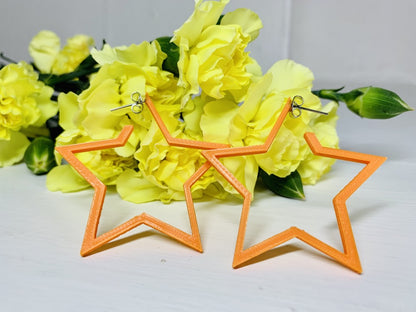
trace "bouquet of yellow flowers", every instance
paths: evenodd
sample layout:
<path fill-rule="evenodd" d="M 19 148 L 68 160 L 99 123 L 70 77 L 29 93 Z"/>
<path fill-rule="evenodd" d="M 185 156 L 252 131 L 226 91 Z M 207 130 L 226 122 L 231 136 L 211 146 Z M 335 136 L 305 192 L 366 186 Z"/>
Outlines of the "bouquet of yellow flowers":
<path fill-rule="evenodd" d="M 346 93 L 335 90 L 312 90 L 314 75 L 308 68 L 291 60 L 279 60 L 264 73 L 256 61 L 248 52 L 249 45 L 258 35 L 263 25 L 257 14 L 245 8 L 222 14 L 228 0 L 215 1 L 197 1 L 194 11 L 185 23 L 170 36 L 127 46 L 112 47 L 104 41 L 101 49 L 94 48 L 94 39 L 84 35 L 73 36 L 62 49 L 59 37 L 51 31 L 42 31 L 32 39 L 28 48 L 34 64 L 22 62 L 16 63 L 1 55 L 4 60 L 11 62 L 0 69 L 0 166 L 9 166 L 24 159 L 29 168 L 37 174 L 48 172 L 47 186 L 50 191 L 75 192 L 91 186 L 82 178 L 52 150 L 56 146 L 115 138 L 124 126 L 133 125 L 134 131 L 126 145 L 119 148 L 82 153 L 77 156 L 104 184 L 114 186 L 123 199 L 137 203 L 159 200 L 165 203 L 184 199 L 183 184 L 205 160 L 198 151 L 169 146 L 148 111 L 137 114 L 109 110 L 132 102 L 131 95 L 136 92 L 150 96 L 173 137 L 228 144 L 232 146 L 249 146 L 263 143 L 284 106 L 285 99 L 299 95 L 304 99 L 305 107 L 326 112 L 327 116 L 304 112 L 296 121 L 286 120 L 267 153 L 221 160 L 237 179 L 253 192 L 255 184 L 261 181 L 275 193 L 287 197 L 304 198 L 302 184 L 314 184 L 330 169 L 334 160 L 313 155 L 303 138 L 304 132 L 314 132 L 322 144 L 329 147 L 338 147 L 336 127 L 338 104 L 343 101 L 354 113 L 367 118 L 390 118 L 412 109 L 392 91 L 371 87 L 359 88 Z M 236 192 L 221 175 L 211 168 L 193 187 L 193 198 L 207 195 L 222 198 Z M 320 98 L 332 100 L 323 107 Z"/>

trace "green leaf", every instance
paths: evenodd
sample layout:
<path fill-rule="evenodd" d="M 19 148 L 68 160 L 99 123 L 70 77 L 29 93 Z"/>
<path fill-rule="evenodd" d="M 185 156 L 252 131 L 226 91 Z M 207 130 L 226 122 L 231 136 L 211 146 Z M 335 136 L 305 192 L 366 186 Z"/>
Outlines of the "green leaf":
<path fill-rule="evenodd" d="M 162 68 L 163 70 L 168 71 L 172 73 L 177 77 L 179 77 L 179 72 L 177 62 L 178 64 L 179 58 L 179 48 L 175 43 L 171 42 L 172 37 L 160 37 L 156 39 L 160 45 L 162 51 L 167 54 L 167 58 L 163 61 Z"/>
<path fill-rule="evenodd" d="M 71 91 L 78 94 L 89 87 L 89 75 L 98 71 L 100 69 L 96 66 L 97 64 L 90 54 L 85 58 L 77 68 L 72 72 L 67 73 L 59 75 L 51 74 L 39 74 L 39 80 L 44 82 L 47 85 L 55 89 L 55 91 L 68 93 L 67 92 Z"/>
<path fill-rule="evenodd" d="M 264 185 L 270 190 L 277 195 L 284 197 L 295 199 L 305 199 L 304 191 L 303 190 L 303 186 L 300 175 L 297 171 L 292 172 L 290 175 L 284 178 L 281 178 L 274 175 L 269 175 L 263 170 L 259 167 L 259 175 Z"/>
<path fill-rule="evenodd" d="M 50 118 L 46 121 L 46 126 L 49 131 L 49 134 L 52 140 L 56 140 L 57 137 L 63 132 L 63 128 L 59 125 L 59 113 L 54 116 Z"/>

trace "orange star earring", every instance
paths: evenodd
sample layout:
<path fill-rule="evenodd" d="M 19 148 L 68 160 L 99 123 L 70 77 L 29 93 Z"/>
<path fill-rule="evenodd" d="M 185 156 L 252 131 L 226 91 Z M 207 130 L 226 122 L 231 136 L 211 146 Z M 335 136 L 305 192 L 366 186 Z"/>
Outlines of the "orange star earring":
<path fill-rule="evenodd" d="M 303 101 L 302 97 L 296 96 L 292 101 L 288 99 L 281 113 L 264 144 L 259 145 L 201 151 L 203 155 L 230 184 L 242 195 L 244 199 L 234 256 L 233 267 L 236 268 L 251 259 L 267 251 L 280 245 L 293 238 L 297 238 L 301 240 L 332 258 L 347 267 L 358 273 L 362 271 L 354 238 L 345 202 L 377 169 L 387 159 L 383 157 L 336 149 L 322 147 L 313 133 L 305 133 L 305 139 L 315 155 L 362 163 L 366 164 L 363 170 L 334 197 L 333 202 L 344 251 L 342 252 L 321 241 L 297 227 L 292 227 L 261 242 L 244 250 L 243 246 L 252 195 L 232 174 L 219 160 L 220 158 L 256 154 L 267 152 L 286 116 L 290 112 L 293 118 L 299 117 L 302 109 L 318 112 L 307 108 L 302 107 Z M 298 103 L 300 99 L 302 103 Z"/>
<path fill-rule="evenodd" d="M 344 251 L 342 252 L 316 238 L 304 231 L 294 226 L 255 245 L 243 250 L 243 246 L 249 207 L 243 207 L 234 257 L 233 267 L 236 267 L 247 261 L 292 239 L 297 238 L 327 255 L 345 266 L 358 273 L 362 273 L 362 268 L 360 262 L 346 205 L 346 201 L 381 165 L 387 159 L 383 157 L 331 148 L 322 147 L 314 133 L 306 133 L 305 138 L 313 153 L 316 155 L 366 164 L 366 166 L 333 198 L 333 204 L 339 229 Z"/>
<path fill-rule="evenodd" d="M 210 167 L 209 163 L 205 163 L 198 171 L 185 182 L 184 187 L 186 201 L 191 230 L 191 235 L 185 232 L 148 214 L 144 213 L 134 217 L 120 225 L 105 233 L 97 237 L 97 232 L 105 196 L 106 192 L 106 187 L 74 154 L 84 152 L 124 146 L 133 130 L 133 126 L 129 125 L 124 127 L 117 138 L 108 140 L 62 146 L 55 148 L 71 166 L 82 176 L 88 181 L 95 190 L 92 202 L 82 245 L 80 254 L 83 256 L 87 256 L 102 246 L 123 234 L 143 224 L 153 228 L 202 253 L 202 248 L 198 226 L 191 194 L 190 188 L 205 172 Z M 148 107 L 169 145 L 176 146 L 200 149 L 209 149 L 226 147 L 227 145 L 214 143 L 197 141 L 175 138 L 170 135 L 167 129 L 148 95 L 146 95 L 146 103 Z M 140 113 L 143 108 L 143 101 L 138 93 L 134 93 L 132 96 L 134 103 L 113 109 L 113 110 L 127 107 L 131 107 L 132 113 Z"/>

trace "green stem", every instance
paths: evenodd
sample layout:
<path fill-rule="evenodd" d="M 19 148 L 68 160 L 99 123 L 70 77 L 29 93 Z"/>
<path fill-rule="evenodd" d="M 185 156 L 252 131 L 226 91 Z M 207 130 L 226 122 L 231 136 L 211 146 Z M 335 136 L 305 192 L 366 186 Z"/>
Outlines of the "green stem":
<path fill-rule="evenodd" d="M 39 76 L 39 80 L 43 81 L 46 85 L 53 87 L 57 84 L 73 80 L 84 76 L 89 75 L 98 71 L 98 68 L 91 68 L 89 69 L 83 69 L 68 73 L 60 75 L 46 74 L 40 74 Z"/>
<path fill-rule="evenodd" d="M 10 63 L 18 64 L 16 63 L 19 63 L 14 60 L 4 55 L 4 52 L 1 51 L 0 54 L 0 58 L 1 58 L 7 62 Z"/>
<path fill-rule="evenodd" d="M 341 93 L 337 93 L 345 87 L 340 87 L 342 88 L 334 89 L 329 89 L 313 90 L 312 93 L 321 98 L 326 99 L 332 100 L 338 102 L 342 101 L 343 99 L 343 94 Z"/>

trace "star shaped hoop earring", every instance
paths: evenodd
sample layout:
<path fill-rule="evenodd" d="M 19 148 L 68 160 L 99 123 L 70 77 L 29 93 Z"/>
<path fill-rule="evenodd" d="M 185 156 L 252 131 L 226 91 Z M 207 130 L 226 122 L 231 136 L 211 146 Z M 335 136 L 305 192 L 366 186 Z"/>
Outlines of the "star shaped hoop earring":
<path fill-rule="evenodd" d="M 387 158 L 378 156 L 354 152 L 331 148 L 323 147 L 313 133 L 305 133 L 305 139 L 314 154 L 320 156 L 361 163 L 366 165 L 333 199 L 333 204 L 343 247 L 343 253 L 306 232 L 294 226 L 259 243 L 243 250 L 243 246 L 248 216 L 248 207 L 243 208 L 237 240 L 233 266 L 236 267 L 294 238 L 297 238 L 337 261 L 352 270 L 358 273 L 362 273 L 362 269 L 346 205 L 346 201 L 383 163 Z"/>
<path fill-rule="evenodd" d="M 185 232 L 148 214 L 144 213 L 134 217 L 120 225 L 105 233 L 97 236 L 97 232 L 105 196 L 106 192 L 106 187 L 74 154 L 84 152 L 124 146 L 133 130 L 133 125 L 128 125 L 123 128 L 118 137 L 114 139 L 91 142 L 56 147 L 56 149 L 69 164 L 82 176 L 86 179 L 95 190 L 92 202 L 80 254 L 83 256 L 87 256 L 99 248 L 123 234 L 143 224 L 169 236 L 186 245 L 200 252 L 203 252 L 198 226 L 190 188 L 205 172 L 209 167 L 207 162 L 189 178 L 184 184 L 184 188 L 187 207 L 191 230 L 191 234 Z M 139 93 L 137 92 L 132 94 L 133 103 L 112 109 L 116 110 L 130 107 L 132 112 L 136 114 L 141 113 L 145 102 L 167 141 L 169 145 L 199 149 L 210 149 L 227 147 L 227 145 L 214 143 L 189 140 L 172 137 L 168 131 L 149 96 L 146 94 L 146 101 L 143 101 Z"/>
<path fill-rule="evenodd" d="M 260 145 L 208 150 L 201 152 L 208 161 L 244 198 L 233 262 L 233 267 L 236 268 L 251 259 L 263 253 L 280 245 L 293 238 L 297 238 L 301 240 L 332 258 L 345 266 L 358 273 L 362 272 L 357 250 L 345 202 L 378 168 L 387 159 L 383 157 L 336 149 L 322 147 L 313 133 L 305 133 L 305 139 L 314 154 L 321 156 L 362 163 L 366 165 L 356 177 L 349 183 L 334 197 L 333 202 L 344 251 L 342 252 L 321 241 L 297 227 L 292 227 L 280 233 L 244 250 L 244 240 L 252 195 L 219 160 L 220 158 L 238 156 L 259 154 L 267 152 L 289 112 L 293 118 L 298 118 L 303 110 L 326 114 L 322 112 L 303 107 L 303 97 L 295 96 L 292 100 L 288 99 L 282 111 L 264 144 Z"/>

